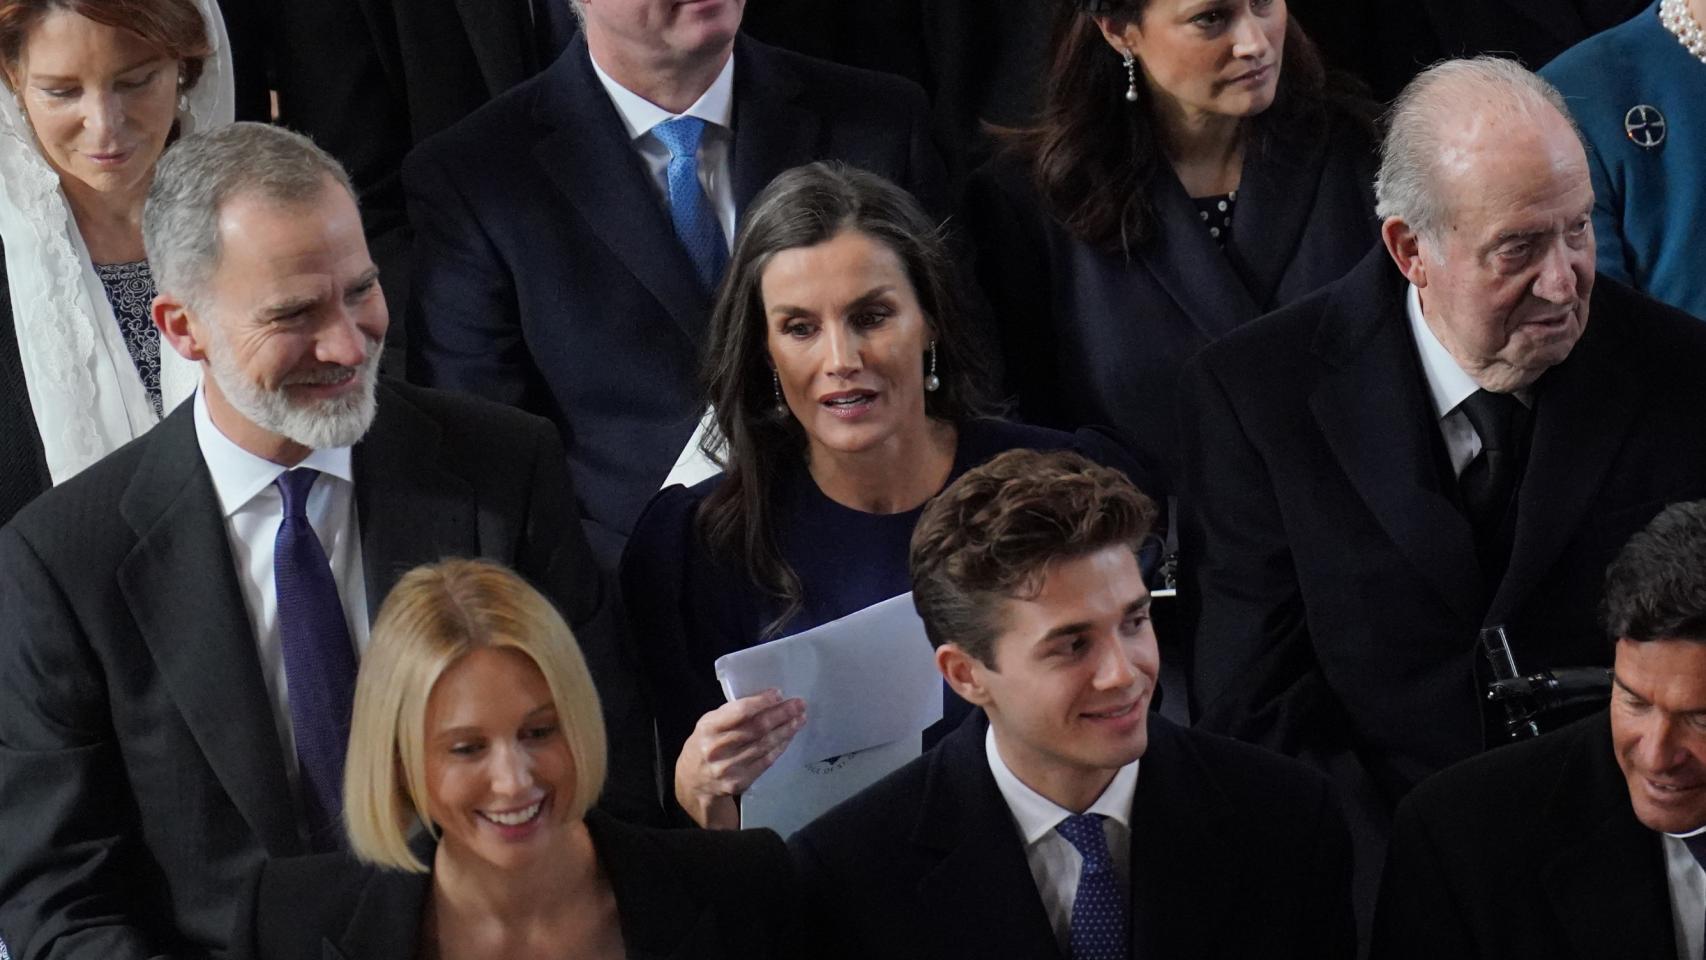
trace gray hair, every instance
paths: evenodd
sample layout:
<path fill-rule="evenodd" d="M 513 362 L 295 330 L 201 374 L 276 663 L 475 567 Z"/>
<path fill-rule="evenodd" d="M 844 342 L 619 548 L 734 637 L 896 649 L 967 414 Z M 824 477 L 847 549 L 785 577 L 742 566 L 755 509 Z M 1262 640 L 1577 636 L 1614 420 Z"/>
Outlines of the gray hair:
<path fill-rule="evenodd" d="M 1560 93 L 1548 82 L 1512 59 L 1489 56 L 1440 61 L 1419 74 L 1398 95 L 1386 117 L 1387 131 L 1381 146 L 1381 161 L 1375 185 L 1376 213 L 1381 220 L 1398 217 L 1418 233 L 1435 237 L 1450 217 L 1439 194 L 1435 161 L 1445 146 L 1448 121 L 1479 111 L 1499 111 L 1517 122 L 1534 122 L 1552 112 L 1562 117 L 1579 139 L 1581 135 Z M 1485 96 L 1482 102 L 1465 106 L 1464 94 L 1470 90 Z"/>
<path fill-rule="evenodd" d="M 217 267 L 221 253 L 218 221 L 223 205 L 236 195 L 254 191 L 279 204 L 299 204 L 319 197 L 330 179 L 355 196 L 353 185 L 340 163 L 304 136 L 270 124 L 239 122 L 185 137 L 168 149 L 158 165 L 145 202 L 142 227 L 145 249 L 158 289 L 190 300 L 199 295 Z"/>

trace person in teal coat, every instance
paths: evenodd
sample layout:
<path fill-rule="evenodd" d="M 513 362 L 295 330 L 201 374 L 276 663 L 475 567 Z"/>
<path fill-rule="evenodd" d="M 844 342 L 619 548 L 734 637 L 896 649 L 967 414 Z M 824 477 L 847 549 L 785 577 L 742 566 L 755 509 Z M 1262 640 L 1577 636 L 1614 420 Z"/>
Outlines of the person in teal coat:
<path fill-rule="evenodd" d="M 1598 272 L 1629 284 L 1670 304 L 1706 320 L 1706 271 L 1699 256 L 1706 239 L 1706 81 L 1706 0 L 1659 0 L 1633 19 L 1574 46 L 1539 72 L 1562 92 L 1587 143 L 1595 197 L 1594 219 Z"/>

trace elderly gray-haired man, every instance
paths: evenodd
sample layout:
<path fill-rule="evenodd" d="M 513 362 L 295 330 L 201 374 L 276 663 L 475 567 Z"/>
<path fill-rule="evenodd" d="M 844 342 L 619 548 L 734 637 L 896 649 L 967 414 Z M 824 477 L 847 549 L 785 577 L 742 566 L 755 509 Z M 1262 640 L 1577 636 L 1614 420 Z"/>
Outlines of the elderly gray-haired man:
<path fill-rule="evenodd" d="M 35 502 L 0 533 L 0 931 L 17 960 L 220 955 L 228 942 L 237 890 L 261 859 L 339 846 L 341 770 L 355 667 L 373 612 L 394 580 L 412 566 L 448 555 L 482 555 L 511 564 L 547 593 L 574 626 L 603 682 L 613 675 L 609 609 L 575 515 L 557 434 L 545 421 L 475 400 L 374 380 L 387 315 L 348 182 L 337 163 L 299 135 L 265 125 L 239 124 L 178 142 L 161 162 L 145 209 L 144 236 L 161 292 L 153 311 L 167 345 L 203 366 L 203 387 L 150 433 Z"/>
<path fill-rule="evenodd" d="M 1393 806 L 1420 779 L 1505 737 L 1502 715 L 1484 711 L 1481 628 L 1502 626 L 1518 670 L 1606 664 L 1609 654 L 1594 621 L 1601 576 L 1615 549 L 1665 504 L 1706 494 L 1706 325 L 1610 281 L 1595 282 L 1590 182 L 1584 150 L 1554 89 L 1512 61 L 1483 58 L 1439 63 L 1409 85 L 1394 105 L 1376 189 L 1384 243 L 1343 280 L 1220 341 L 1188 367 L 1182 385 L 1187 443 L 1184 538 L 1188 601 L 1197 613 L 1191 696 L 1200 725 L 1308 759 L 1338 779 L 1361 842 L 1359 891 L 1369 893 Z"/>

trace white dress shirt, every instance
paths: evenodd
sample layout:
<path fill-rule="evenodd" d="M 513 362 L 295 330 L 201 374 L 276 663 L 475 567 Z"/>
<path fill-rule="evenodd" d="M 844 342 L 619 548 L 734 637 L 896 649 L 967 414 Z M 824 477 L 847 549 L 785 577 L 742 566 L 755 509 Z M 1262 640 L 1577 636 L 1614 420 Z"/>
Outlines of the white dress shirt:
<path fill-rule="evenodd" d="M 645 166 L 666 208 L 669 204 L 667 170 L 671 157 L 670 151 L 651 131 L 658 124 L 679 116 L 692 116 L 707 122 L 697 155 L 698 173 L 701 185 L 715 210 L 726 242 L 731 245 L 735 231 L 736 211 L 730 168 L 732 137 L 732 101 L 734 58 L 732 54 L 710 87 L 681 115 L 672 114 L 624 87 L 605 72 L 589 54 L 594 71 L 620 115 L 633 147 Z"/>
<path fill-rule="evenodd" d="M 1686 834 L 1666 834 L 1662 836 L 1678 960 L 1699 960 L 1706 951 L 1706 872 L 1688 849 L 1682 838 L 1696 836 L 1706 832 L 1706 826 Z"/>
<path fill-rule="evenodd" d="M 1425 322 L 1418 289 L 1412 284 L 1408 289 L 1406 303 L 1412 334 L 1418 348 L 1434 411 L 1450 457 L 1454 476 L 1459 476 L 1482 449 L 1481 441 L 1466 413 L 1456 408 L 1480 387 L 1458 364 Z M 1528 390 L 1519 390 L 1513 394 L 1526 407 L 1533 407 Z"/>
<path fill-rule="evenodd" d="M 1071 915 L 1082 866 L 1082 855 L 1054 828 L 1073 814 L 1020 781 L 1000 755 L 993 727 L 986 732 L 986 753 L 992 775 L 1015 821 L 1036 887 L 1063 954 L 1069 952 Z M 1130 817 L 1140 762 L 1135 760 L 1118 771 L 1109 785 L 1085 813 L 1102 815 L 1110 855 L 1124 893 L 1130 894 Z"/>
<path fill-rule="evenodd" d="M 287 468 L 250 453 L 225 436 L 211 420 L 203 391 L 196 391 L 194 405 L 197 440 L 218 497 L 239 583 L 253 630 L 261 672 L 268 691 L 288 775 L 294 790 L 298 768 L 288 701 L 274 579 L 274 544 L 283 516 L 283 499 L 275 481 Z M 306 514 L 328 558 L 358 658 L 368 645 L 369 633 L 367 602 L 353 484 L 350 447 L 314 450 L 300 465 L 320 472 L 307 498 Z"/>

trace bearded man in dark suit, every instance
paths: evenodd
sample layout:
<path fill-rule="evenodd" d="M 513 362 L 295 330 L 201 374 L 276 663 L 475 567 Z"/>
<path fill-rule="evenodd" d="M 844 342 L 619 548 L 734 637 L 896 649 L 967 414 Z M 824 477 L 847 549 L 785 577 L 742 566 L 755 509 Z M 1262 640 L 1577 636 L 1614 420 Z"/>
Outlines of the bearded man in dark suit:
<path fill-rule="evenodd" d="M 541 588 L 574 626 L 599 681 L 615 680 L 610 608 L 574 514 L 556 435 L 547 422 L 479 401 L 375 380 L 387 317 L 349 180 L 338 163 L 296 133 L 244 122 L 178 142 L 160 163 L 145 210 L 144 235 L 161 293 L 152 308 L 166 344 L 203 367 L 202 388 L 155 429 L 31 504 L 0 532 L 0 804 L 0 930 L 17 960 L 221 955 L 233 925 L 236 891 L 261 859 L 341 846 L 340 787 L 356 660 L 366 643 L 369 618 L 402 572 L 447 555 L 483 555 L 512 565 Z"/>
<path fill-rule="evenodd" d="M 1400 804 L 1376 922 L 1375 960 L 1494 956 L 1522 960 L 1575 956 L 1698 959 L 1706 948 L 1706 675 L 1706 500 L 1671 505 L 1630 541 L 1607 572 L 1603 620 L 1614 645 L 1614 690 L 1609 710 L 1536 740 L 1480 756 L 1430 779 Z"/>
<path fill-rule="evenodd" d="M 1391 810 L 1420 779 L 1505 738 L 1498 715 L 1484 715 L 1485 660 L 1477 651 L 1481 629 L 1503 627 L 1519 671 L 1606 664 L 1595 613 L 1603 569 L 1617 548 L 1665 504 L 1706 494 L 1706 325 L 1595 274 L 1591 186 L 1584 149 L 1554 88 L 1512 61 L 1482 58 L 1444 63 L 1422 74 L 1395 104 L 1376 190 L 1384 244 L 1345 279 L 1208 347 L 1186 371 L 1181 388 L 1187 440 L 1184 524 L 1185 597 L 1196 624 L 1191 697 L 1200 725 L 1307 759 L 1332 773 L 1344 792 L 1359 841 L 1359 889 L 1372 892 Z"/>
<path fill-rule="evenodd" d="M 738 34 L 744 0 L 576 0 L 582 33 L 550 68 L 416 149 L 405 164 L 404 181 L 417 238 L 407 342 L 410 380 L 474 393 L 548 417 L 564 440 L 587 534 L 600 561 L 613 569 L 635 520 L 675 464 L 704 413 L 697 369 L 710 310 L 741 209 L 778 173 L 811 160 L 839 160 L 887 176 L 939 213 L 947 205 L 945 168 L 930 136 L 928 105 L 920 88 L 899 78 L 828 63 L 763 45 Z"/>

